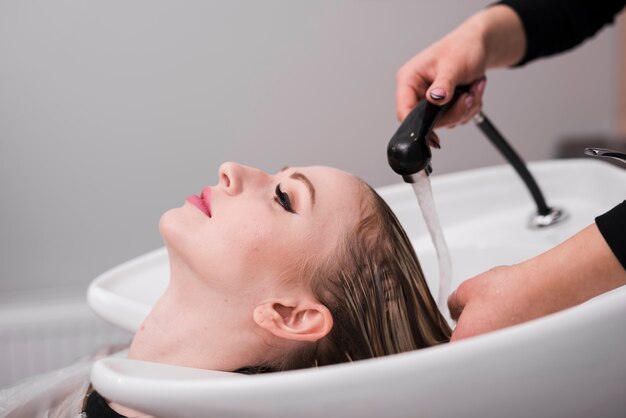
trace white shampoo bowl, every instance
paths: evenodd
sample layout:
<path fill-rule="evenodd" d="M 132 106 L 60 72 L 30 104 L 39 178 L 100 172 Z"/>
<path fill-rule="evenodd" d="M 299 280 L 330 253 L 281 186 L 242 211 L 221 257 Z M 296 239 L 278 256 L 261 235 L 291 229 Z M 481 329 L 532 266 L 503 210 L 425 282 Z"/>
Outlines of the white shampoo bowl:
<path fill-rule="evenodd" d="M 168 366 L 116 358 L 103 359 L 94 365 L 91 377 L 95 388 L 108 398 L 153 415 L 172 418 L 208 416 L 231 417 L 454 417 L 625 417 L 626 410 L 626 286 L 570 309 L 524 324 L 451 344 L 382 358 L 314 369 L 250 376 Z M 595 217 L 626 199 L 626 171 L 601 162 L 585 160 L 535 162 L 529 166 L 550 204 L 567 210 L 569 219 L 543 230 L 530 230 L 527 225 L 534 206 L 525 188 L 509 166 L 502 166 L 432 177 L 432 185 L 436 204 L 453 260 L 453 289 L 464 280 L 496 265 L 518 262 L 549 249 L 594 221 Z M 89 288 L 88 301 L 97 314 L 127 330 L 135 331 L 167 285 L 169 271 L 166 253 L 161 249 L 126 263 L 96 278 Z M 437 289 L 437 261 L 411 188 L 403 184 L 378 189 L 400 219 L 413 242 L 432 289 Z"/>

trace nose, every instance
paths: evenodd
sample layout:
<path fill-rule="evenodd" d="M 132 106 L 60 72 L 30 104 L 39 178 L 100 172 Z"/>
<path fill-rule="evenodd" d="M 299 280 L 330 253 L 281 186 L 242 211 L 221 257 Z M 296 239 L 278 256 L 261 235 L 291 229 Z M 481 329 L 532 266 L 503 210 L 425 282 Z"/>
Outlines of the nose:
<path fill-rule="evenodd" d="M 245 187 L 249 187 L 255 185 L 260 186 L 270 178 L 270 175 L 258 169 L 231 162 L 222 163 L 218 171 L 219 175 L 219 184 L 228 194 L 233 195 L 241 193 Z"/>

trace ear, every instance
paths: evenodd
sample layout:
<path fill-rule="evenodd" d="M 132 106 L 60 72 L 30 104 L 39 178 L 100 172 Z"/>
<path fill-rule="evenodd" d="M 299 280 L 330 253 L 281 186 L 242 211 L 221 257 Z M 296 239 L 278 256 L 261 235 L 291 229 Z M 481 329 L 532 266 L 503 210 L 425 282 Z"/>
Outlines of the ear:
<path fill-rule="evenodd" d="M 308 299 L 273 299 L 265 302 L 259 305 L 254 309 L 253 314 L 254 321 L 261 327 L 280 338 L 298 341 L 316 341 L 326 336 L 332 328 L 333 324 L 332 316 L 328 308 L 316 300 Z"/>

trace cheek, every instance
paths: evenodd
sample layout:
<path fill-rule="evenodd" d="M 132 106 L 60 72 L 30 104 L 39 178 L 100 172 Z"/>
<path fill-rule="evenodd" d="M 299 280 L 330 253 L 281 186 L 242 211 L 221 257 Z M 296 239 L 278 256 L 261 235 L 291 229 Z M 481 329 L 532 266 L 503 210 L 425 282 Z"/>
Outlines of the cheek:
<path fill-rule="evenodd" d="M 199 222 L 183 210 L 179 208 L 170 210 L 162 216 L 159 224 L 161 233 L 169 252 L 176 252 L 176 262 L 181 262 L 202 281 L 209 282 L 224 288 L 229 287 L 241 289 L 269 278 L 278 276 L 301 257 L 302 249 L 299 242 L 307 238 L 300 237 L 282 223 L 277 224 L 269 221 L 267 216 L 252 218 L 233 217 L 228 219 L 224 218 L 215 221 Z"/>
<path fill-rule="evenodd" d="M 225 258 L 229 259 L 231 264 L 231 280 L 237 283 L 242 287 L 254 286 L 259 292 L 272 288 L 276 282 L 288 271 L 292 270 L 302 258 L 303 249 L 301 245 L 303 238 L 292 229 L 282 223 L 274 224 L 262 218 L 257 221 L 253 219 L 241 226 L 240 233 L 227 243 L 224 250 Z"/>
<path fill-rule="evenodd" d="M 281 252 L 281 237 L 280 230 L 261 220 L 250 219 L 249 221 L 232 227 L 239 233 L 233 234 L 225 245 L 225 249 L 238 264 L 245 268 L 266 267 L 275 265 L 280 258 Z"/>

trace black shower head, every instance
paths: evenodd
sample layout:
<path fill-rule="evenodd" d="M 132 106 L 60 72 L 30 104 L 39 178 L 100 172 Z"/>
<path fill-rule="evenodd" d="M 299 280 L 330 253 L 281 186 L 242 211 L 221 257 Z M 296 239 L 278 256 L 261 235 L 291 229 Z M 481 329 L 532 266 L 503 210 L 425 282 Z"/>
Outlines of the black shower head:
<path fill-rule="evenodd" d="M 441 106 L 435 105 L 424 99 L 407 116 L 389 142 L 387 150 L 388 161 L 391 167 L 396 173 L 401 175 L 407 183 L 415 183 L 413 175 L 423 170 L 427 170 L 428 175 L 432 170 L 430 163 L 432 155 L 428 144 L 427 137 L 434 127 L 442 112 L 454 103 L 457 97 L 461 94 L 469 91 L 469 86 L 458 86 L 455 91 L 453 99 L 445 105 Z"/>

